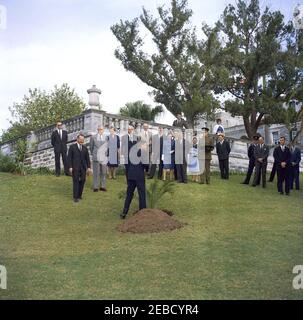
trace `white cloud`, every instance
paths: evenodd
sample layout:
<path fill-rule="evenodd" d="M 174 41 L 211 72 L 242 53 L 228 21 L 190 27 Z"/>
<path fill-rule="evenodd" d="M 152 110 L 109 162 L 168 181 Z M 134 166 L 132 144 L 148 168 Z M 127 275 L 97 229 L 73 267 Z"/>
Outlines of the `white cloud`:
<path fill-rule="evenodd" d="M 7 119 L 10 115 L 7 108 L 15 101 L 21 100 L 24 94 L 28 92 L 28 88 L 38 87 L 49 91 L 56 84 L 68 83 L 87 103 L 88 97 L 86 91 L 93 83 L 102 90 L 101 102 L 105 110 L 111 113 L 117 113 L 124 104 L 131 101 L 141 100 L 154 105 L 153 99 L 147 93 L 152 90 L 133 74 L 125 71 L 119 60 L 114 57 L 114 51 L 118 44 L 112 34 L 108 31 L 86 36 L 75 34 L 64 35 L 63 39 L 57 39 L 56 43 L 33 43 L 23 47 L 16 47 L 12 49 L 0 49 L 1 58 L 0 65 L 1 74 L 0 79 L 0 104 L 1 118 L 0 122 L 1 128 L 8 128 L 8 123 Z M 158 121 L 171 123 L 174 117 L 167 112 Z"/>

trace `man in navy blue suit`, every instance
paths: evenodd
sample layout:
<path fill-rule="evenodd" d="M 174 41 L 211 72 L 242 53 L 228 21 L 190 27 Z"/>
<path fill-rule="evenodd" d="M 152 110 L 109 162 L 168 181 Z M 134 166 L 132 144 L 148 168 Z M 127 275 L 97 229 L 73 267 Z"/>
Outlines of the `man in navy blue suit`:
<path fill-rule="evenodd" d="M 285 137 L 281 136 L 279 141 L 280 145 L 275 148 L 273 155 L 275 160 L 277 164 L 277 173 L 278 181 L 277 186 L 278 188 L 278 192 L 283 195 L 284 194 L 283 187 L 284 182 L 285 194 L 289 196 L 290 184 L 289 180 L 290 174 L 290 169 L 291 153 L 289 148 L 285 145 L 286 141 Z"/>
<path fill-rule="evenodd" d="M 137 137 L 133 134 L 134 128 L 130 126 L 128 129 L 128 134 L 122 137 L 122 141 L 124 145 L 123 150 L 122 149 L 126 163 L 125 164 L 125 168 L 127 184 L 127 193 L 124 205 L 123 211 L 120 215 L 121 220 L 125 218 L 129 210 L 130 205 L 133 198 L 134 192 L 137 187 L 139 198 L 139 210 L 146 208 L 146 197 L 145 182 L 144 165 L 141 161 L 141 150 L 138 141 Z"/>
<path fill-rule="evenodd" d="M 300 174 L 299 167 L 301 160 L 301 150 L 293 145 L 291 146 L 290 147 L 291 154 L 290 167 L 290 188 L 292 191 L 294 183 L 295 181 L 295 184 L 296 190 L 300 190 L 299 176 Z"/>

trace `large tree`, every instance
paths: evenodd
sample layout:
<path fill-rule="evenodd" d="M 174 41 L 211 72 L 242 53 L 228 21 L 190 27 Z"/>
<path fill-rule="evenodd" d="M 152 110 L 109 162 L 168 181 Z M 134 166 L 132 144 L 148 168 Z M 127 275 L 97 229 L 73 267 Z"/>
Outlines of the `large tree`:
<path fill-rule="evenodd" d="M 110 28 L 121 45 L 115 52 L 115 56 L 121 61 L 126 70 L 130 71 L 137 75 L 141 80 L 153 89 L 152 93 L 156 102 L 162 104 L 171 112 L 175 115 L 180 112 L 184 113 L 190 125 L 193 126 L 195 120 L 198 116 L 212 113 L 214 109 L 218 107 L 218 102 L 214 98 L 209 85 L 211 82 L 209 78 L 212 76 L 207 67 L 194 50 L 193 41 L 195 41 L 195 30 L 191 30 L 190 23 L 190 19 L 192 15 L 192 11 L 187 8 L 187 0 L 172 0 L 170 8 L 158 7 L 157 11 L 158 17 L 154 17 L 144 8 L 141 16 L 131 21 L 121 21 Z M 144 41 L 145 35 L 139 30 L 142 25 L 148 32 L 155 48 L 155 53 L 148 53 L 144 51 Z"/>
<path fill-rule="evenodd" d="M 163 110 L 162 106 L 157 106 L 153 108 L 150 105 L 146 104 L 142 101 L 135 101 L 137 102 L 132 102 L 126 103 L 125 107 L 120 108 L 120 115 L 127 116 L 125 117 L 130 117 L 147 121 L 152 121 L 154 122 L 157 116 L 158 117 L 163 111 Z"/>
<path fill-rule="evenodd" d="M 294 30 L 292 23 L 285 24 L 283 15 L 279 11 L 271 12 L 267 6 L 262 13 L 258 0 L 245 1 L 241 0 L 236 2 L 236 6 L 228 5 L 224 11 L 222 16 L 213 29 L 204 25 L 204 30 L 207 36 L 207 41 L 203 41 L 198 44 L 204 62 L 206 60 L 217 80 L 214 88 L 216 93 L 228 93 L 229 97 L 225 102 L 225 109 L 233 115 L 242 116 L 247 134 L 251 138 L 256 132 L 262 123 L 284 123 L 286 119 L 285 105 L 293 99 L 302 99 L 303 77 L 303 65 L 302 61 L 303 55 L 302 30 Z"/>
<path fill-rule="evenodd" d="M 29 131 L 38 129 L 55 123 L 82 113 L 85 108 L 85 104 L 81 98 L 77 94 L 74 89 L 71 89 L 67 84 L 63 84 L 61 87 L 55 86 L 51 92 L 46 92 L 36 88 L 34 89 L 29 89 L 28 95 L 25 95 L 22 102 L 18 103 L 14 103 L 10 110 L 13 118 L 10 122 L 11 126 L 7 131 L 3 132 L 1 139 L 3 141 L 9 140 L 28 133 Z"/>

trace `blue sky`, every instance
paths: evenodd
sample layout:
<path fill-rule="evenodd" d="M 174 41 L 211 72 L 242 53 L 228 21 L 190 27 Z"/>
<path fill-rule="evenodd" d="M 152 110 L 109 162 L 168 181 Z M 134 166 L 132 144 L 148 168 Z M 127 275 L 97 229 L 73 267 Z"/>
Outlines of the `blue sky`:
<path fill-rule="evenodd" d="M 101 102 L 105 111 L 116 113 L 126 102 L 140 100 L 153 104 L 153 100 L 147 93 L 151 90 L 132 74 L 125 71 L 118 60 L 114 57 L 113 53 L 118 44 L 110 30 L 110 26 L 122 19 L 131 19 L 142 13 L 142 5 L 154 13 L 157 6 L 170 3 L 170 0 L 109 0 L 0 0 L 0 5 L 4 5 L 7 10 L 7 26 L 5 30 L 0 29 L 0 129 L 6 129 L 9 125 L 10 113 L 8 109 L 13 103 L 22 100 L 23 95 L 27 93 L 29 88 L 37 87 L 48 90 L 67 81 L 86 102 L 87 96 L 86 90 L 94 84 L 102 90 Z M 200 27 L 202 21 L 212 24 L 217 20 L 227 4 L 236 2 L 232 0 L 215 0 L 211 1 L 189 0 L 189 7 L 194 10 L 193 24 Z M 289 21 L 292 14 L 292 10 L 297 3 L 303 3 L 303 0 L 263 0 L 262 6 L 269 5 L 272 10 L 280 9 Z M 174 119 L 167 111 L 158 121 L 170 123 Z"/>

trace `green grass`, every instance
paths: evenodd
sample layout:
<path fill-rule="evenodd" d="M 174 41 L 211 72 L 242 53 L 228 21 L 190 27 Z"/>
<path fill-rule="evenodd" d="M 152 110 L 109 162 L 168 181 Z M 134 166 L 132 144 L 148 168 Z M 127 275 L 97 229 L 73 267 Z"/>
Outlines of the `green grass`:
<path fill-rule="evenodd" d="M 118 217 L 124 202 L 117 197 L 118 193 L 125 188 L 125 178 L 120 176 L 117 181 L 108 181 L 108 193 L 93 193 L 90 188 L 91 178 L 86 185 L 83 202 L 73 204 L 71 197 L 71 181 L 70 177 L 38 176 L 17 176 L 0 173 L 0 265 L 5 265 L 8 273 L 8 289 L 0 291 L 0 299 L 232 299 L 303 299 L 303 290 L 292 289 L 292 270 L 295 265 L 303 264 L 303 192 L 294 191 L 290 197 L 282 196 L 277 193 L 275 184 L 269 184 L 266 190 L 241 185 L 242 175 L 233 175 L 230 181 L 223 181 L 214 175 L 210 186 L 191 183 L 184 185 L 176 184 L 174 196 L 165 195 L 160 206 L 175 212 L 175 218 L 187 223 L 184 228 L 168 233 L 136 235 L 119 233 L 116 228 L 121 222 Z M 137 209 L 137 204 L 133 204 L 132 210 Z"/>

